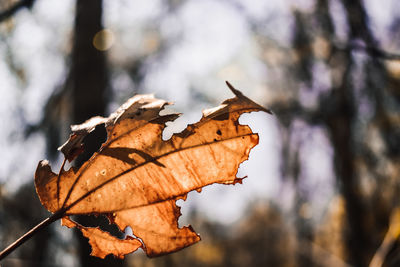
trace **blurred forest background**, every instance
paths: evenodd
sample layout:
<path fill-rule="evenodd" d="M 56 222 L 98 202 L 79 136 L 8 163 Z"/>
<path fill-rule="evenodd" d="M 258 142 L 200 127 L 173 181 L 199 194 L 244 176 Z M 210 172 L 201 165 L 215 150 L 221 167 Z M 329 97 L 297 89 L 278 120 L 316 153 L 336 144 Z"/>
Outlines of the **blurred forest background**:
<path fill-rule="evenodd" d="M 257 102 L 271 109 L 275 115 L 253 114 L 242 116 L 260 136 L 260 145 L 251 152 L 250 160 L 242 165 L 238 175 L 249 175 L 243 184 L 232 187 L 214 185 L 202 192 L 190 194 L 186 202 L 180 201 L 184 215 L 179 222 L 183 225 L 189 223 L 202 235 L 202 242 L 174 254 L 148 260 L 142 252 L 131 254 L 124 260 L 116 260 L 110 257 L 103 261 L 89 256 L 90 249 L 80 233 L 61 228 L 58 223 L 41 232 L 5 259 L 1 266 L 375 266 L 400 266 L 400 213 L 399 209 L 400 171 L 400 2 L 395 0 L 287 0 L 283 1 L 247 0 L 107 0 L 65 1 L 43 0 L 1 0 L 0 5 L 0 126 L 0 243 L 3 248 L 49 215 L 38 201 L 33 184 L 33 174 L 39 159 L 49 158 L 54 166 L 60 166 L 62 158 L 56 150 L 69 136 L 69 125 L 83 122 L 93 115 L 107 115 L 133 94 L 154 92 L 157 97 L 176 102 L 175 109 L 186 114 L 165 135 L 181 131 L 187 123 L 200 119 L 202 109 L 214 106 L 230 95 L 223 82 L 227 80 Z M 105 133 L 97 131 L 85 142 L 91 151 L 96 150 Z M 90 225 L 95 218 L 79 218 L 81 222 Z M 75 164 L 80 165 L 89 155 L 83 155 Z"/>

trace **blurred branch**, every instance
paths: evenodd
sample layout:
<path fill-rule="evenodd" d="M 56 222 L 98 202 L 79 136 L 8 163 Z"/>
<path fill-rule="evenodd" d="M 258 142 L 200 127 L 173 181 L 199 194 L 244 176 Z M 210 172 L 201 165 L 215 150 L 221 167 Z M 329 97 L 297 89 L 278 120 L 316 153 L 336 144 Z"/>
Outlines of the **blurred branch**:
<path fill-rule="evenodd" d="M 357 51 L 362 52 L 370 56 L 375 58 L 379 58 L 385 60 L 400 60 L 400 54 L 393 53 L 389 52 L 386 51 L 373 46 L 360 44 L 361 43 L 351 43 L 347 45 L 343 45 L 337 44 L 336 43 L 335 48 L 339 50 L 350 51 Z"/>
<path fill-rule="evenodd" d="M 385 260 L 390 251 L 390 250 L 400 235 L 400 208 L 395 208 L 393 211 L 391 216 L 389 228 L 381 245 L 372 259 L 369 266 L 372 267 L 382 267 L 385 262 Z"/>
<path fill-rule="evenodd" d="M 281 102 L 277 101 L 274 103 L 270 104 L 271 110 L 278 116 L 280 121 L 285 125 L 289 125 L 295 118 L 300 118 L 309 124 L 314 125 L 322 123 L 323 118 L 323 114 L 317 109 L 312 109 L 306 108 L 297 100 L 291 100 L 287 102 Z"/>
<path fill-rule="evenodd" d="M 0 12 L 0 22 L 1 22 L 7 19 L 15 14 L 16 12 L 25 7 L 26 8 L 30 9 L 33 5 L 35 1 L 36 0 L 21 0 L 13 5 L 9 8 Z"/>

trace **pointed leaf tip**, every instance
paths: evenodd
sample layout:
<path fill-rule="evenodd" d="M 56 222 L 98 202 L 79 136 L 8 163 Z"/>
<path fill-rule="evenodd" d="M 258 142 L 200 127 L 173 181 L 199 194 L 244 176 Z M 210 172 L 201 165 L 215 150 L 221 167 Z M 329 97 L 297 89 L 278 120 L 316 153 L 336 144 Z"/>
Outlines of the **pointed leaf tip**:
<path fill-rule="evenodd" d="M 250 102 L 254 104 L 254 105 L 258 107 L 259 111 L 263 111 L 268 113 L 272 115 L 273 114 L 270 109 L 265 108 L 260 105 L 257 104 L 253 101 L 249 99 L 245 96 L 244 96 L 242 92 L 235 88 L 232 84 L 227 81 L 225 81 L 228 87 L 233 93 L 237 98 L 242 99 L 246 99 Z"/>
<path fill-rule="evenodd" d="M 243 95 L 240 91 L 235 88 L 234 87 L 234 86 L 227 81 L 226 82 L 225 80 L 226 84 L 231 91 L 238 97 L 242 97 Z"/>

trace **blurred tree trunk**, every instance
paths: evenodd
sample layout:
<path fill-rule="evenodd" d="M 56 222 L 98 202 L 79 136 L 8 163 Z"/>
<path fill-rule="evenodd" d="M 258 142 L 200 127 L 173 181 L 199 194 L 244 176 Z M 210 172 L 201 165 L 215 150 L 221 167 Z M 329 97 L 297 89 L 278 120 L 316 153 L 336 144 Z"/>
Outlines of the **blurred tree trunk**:
<path fill-rule="evenodd" d="M 356 266 L 367 266 L 378 245 L 375 235 L 370 234 L 383 232 L 390 213 L 372 208 L 360 189 L 360 182 L 355 165 L 357 156 L 361 153 L 354 138 L 361 133 L 355 132 L 356 120 L 363 114 L 357 114 L 357 107 L 358 99 L 355 99 L 355 89 L 351 77 L 354 61 L 351 51 L 346 51 L 342 57 L 341 63 L 343 70 L 343 76 L 341 85 L 333 90 L 327 101 L 331 103 L 334 108 L 326 118 L 326 123 L 330 133 L 334 149 L 335 168 L 339 183 L 339 187 L 346 202 L 346 212 L 349 230 L 346 234 L 348 251 L 350 262 Z M 349 27 L 349 43 L 359 40 L 363 41 L 366 47 L 373 47 L 378 48 L 378 44 L 369 28 L 369 21 L 362 0 L 341 0 L 345 8 L 347 20 Z M 383 63 L 373 56 L 365 63 L 366 73 L 366 84 L 361 93 L 372 96 L 370 101 L 375 103 L 377 114 L 382 110 L 381 105 L 382 98 L 381 93 L 385 85 L 386 70 Z"/>
<path fill-rule="evenodd" d="M 94 35 L 102 29 L 102 0 L 89 0 L 83 1 L 77 0 L 74 33 L 75 34 L 70 77 L 72 87 L 73 123 L 81 123 L 95 115 L 104 115 L 106 103 L 105 98 L 105 94 L 107 86 L 107 76 L 105 52 L 100 51 L 95 48 L 92 43 Z"/>
<path fill-rule="evenodd" d="M 355 168 L 355 153 L 354 134 L 353 129 L 356 118 L 356 101 L 354 98 L 354 88 L 351 74 L 354 68 L 354 64 L 351 51 L 338 51 L 334 50 L 331 56 L 327 62 L 331 69 L 340 69 L 342 75 L 341 80 L 336 87 L 332 88 L 330 93 L 321 99 L 319 112 L 322 114 L 322 122 L 328 130 L 334 151 L 334 166 L 340 192 L 345 200 L 345 204 L 348 227 L 345 236 L 348 260 L 355 266 L 367 266 L 371 247 L 369 241 L 366 219 L 366 214 L 367 208 L 364 202 Z M 324 0 L 318 0 L 317 13 L 318 18 L 321 22 L 321 27 L 324 37 L 332 42 L 335 40 L 333 23 L 329 13 L 328 1 Z M 352 19 L 358 21 L 362 18 L 356 14 Z M 350 34 L 349 41 L 351 41 L 354 35 Z M 343 3 L 348 2 L 344 0 Z"/>
<path fill-rule="evenodd" d="M 347 247 L 351 263 L 357 266 L 367 266 L 366 251 L 368 251 L 368 239 L 365 227 L 366 223 L 365 218 L 365 206 L 363 203 L 363 198 L 360 192 L 358 181 L 355 173 L 354 162 L 354 150 L 352 126 L 353 127 L 354 113 L 353 89 L 350 80 L 352 61 L 350 53 L 345 56 L 346 61 L 340 64 L 344 64 L 344 72 L 341 86 L 333 89 L 327 101 L 331 102 L 331 112 L 326 113 L 326 123 L 330 134 L 334 152 L 334 163 L 336 175 L 339 183 L 339 188 L 345 200 L 347 220 L 348 221 L 349 231 L 346 235 L 347 241 Z"/>
<path fill-rule="evenodd" d="M 106 60 L 105 52 L 97 50 L 93 45 L 93 36 L 102 29 L 102 0 L 87 0 L 83 1 L 77 0 L 76 5 L 76 12 L 74 32 L 74 40 L 70 76 L 68 80 L 71 87 L 72 122 L 75 124 L 83 122 L 93 116 L 100 115 L 104 115 L 106 107 L 106 102 L 105 98 L 108 82 Z M 123 266 L 123 261 L 115 259 L 109 255 L 105 260 L 89 256 L 91 249 L 86 238 L 81 235 L 80 231 L 76 231 L 79 242 L 80 261 L 82 266 Z M 104 129 L 98 128 L 84 140 L 85 152 L 77 158 L 75 163 L 79 166 L 91 156 L 100 146 L 106 139 L 106 134 Z M 78 218 L 79 222 L 85 225 L 92 225 L 97 219 L 92 217 L 82 216 Z M 107 222 L 102 221 L 102 225 L 107 225 Z"/>
<path fill-rule="evenodd" d="M 385 200 L 381 191 L 387 181 L 387 177 L 378 178 L 376 167 L 368 163 L 368 140 L 365 136 L 368 130 L 365 122 L 376 123 L 387 148 L 389 157 L 395 157 L 398 150 L 399 139 L 394 126 L 388 117 L 388 105 L 393 102 L 388 101 L 385 90 L 388 75 L 385 65 L 379 56 L 379 45 L 369 27 L 368 15 L 361 0 L 341 0 L 347 18 L 348 32 L 347 44 L 343 47 L 339 44 L 330 10 L 329 0 L 317 0 L 314 13 L 297 11 L 293 13 L 296 24 L 294 28 L 292 46 L 296 56 L 295 64 L 289 65 L 290 75 L 295 76 L 293 90 L 294 98 L 284 113 L 285 107 L 277 101 L 274 109 L 278 115 L 281 122 L 288 128 L 296 118 L 305 121 L 310 125 L 319 125 L 327 129 L 331 141 L 334 154 L 334 169 L 337 179 L 339 190 L 345 201 L 346 218 L 347 224 L 344 234 L 347 261 L 355 266 L 367 266 L 376 250 L 387 227 L 390 210 L 394 204 Z M 332 86 L 329 91 L 320 94 L 319 108 L 314 109 L 302 105 L 298 92 L 313 89 L 313 64 L 322 58 L 331 71 Z M 360 182 L 368 177 L 361 177 L 360 166 L 360 159 L 364 161 L 373 177 L 377 177 L 376 181 L 377 185 L 372 197 L 367 195 Z M 310 48 L 317 37 L 329 42 L 330 51 L 322 57 L 316 56 Z M 361 102 L 361 97 L 368 100 L 375 112 L 375 117 L 371 118 L 358 108 Z M 365 47 L 365 62 L 359 62 L 354 58 L 353 49 L 357 49 L 357 44 L 361 47 Z M 300 220 L 296 225 L 300 239 L 307 236 L 305 229 Z M 361 65 L 364 73 L 362 84 L 354 80 Z M 289 165 L 284 166 L 290 169 L 294 167 Z M 299 265 L 304 264 L 298 260 Z"/>

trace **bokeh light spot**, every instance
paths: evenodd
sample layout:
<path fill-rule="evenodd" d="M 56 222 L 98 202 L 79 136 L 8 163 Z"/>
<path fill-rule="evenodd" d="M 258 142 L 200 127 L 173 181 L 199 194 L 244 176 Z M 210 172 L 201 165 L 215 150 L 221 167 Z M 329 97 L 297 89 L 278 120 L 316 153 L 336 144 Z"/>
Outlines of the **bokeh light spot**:
<path fill-rule="evenodd" d="M 107 29 L 103 29 L 96 33 L 93 39 L 93 45 L 96 49 L 101 51 L 105 51 L 111 48 L 114 42 L 114 36 L 113 32 Z"/>

